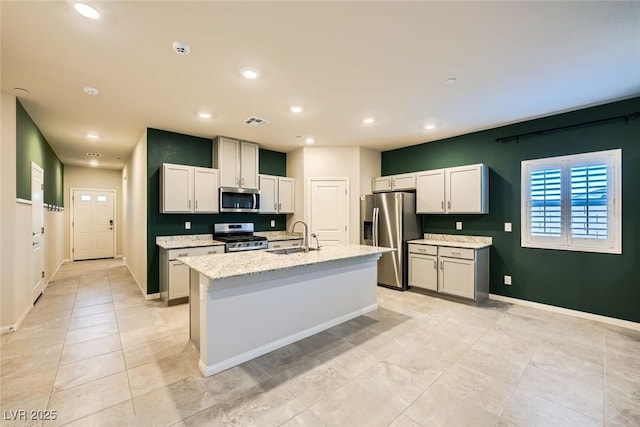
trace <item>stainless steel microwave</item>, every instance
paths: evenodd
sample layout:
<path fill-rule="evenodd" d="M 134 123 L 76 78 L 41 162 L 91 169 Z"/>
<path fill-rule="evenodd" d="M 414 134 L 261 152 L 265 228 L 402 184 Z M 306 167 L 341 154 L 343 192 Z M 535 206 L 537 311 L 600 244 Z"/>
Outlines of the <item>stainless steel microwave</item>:
<path fill-rule="evenodd" d="M 260 208 L 260 191 L 254 189 L 232 188 L 227 188 L 221 187 L 219 195 L 220 199 L 219 208 L 220 212 L 243 212 L 258 213 Z"/>

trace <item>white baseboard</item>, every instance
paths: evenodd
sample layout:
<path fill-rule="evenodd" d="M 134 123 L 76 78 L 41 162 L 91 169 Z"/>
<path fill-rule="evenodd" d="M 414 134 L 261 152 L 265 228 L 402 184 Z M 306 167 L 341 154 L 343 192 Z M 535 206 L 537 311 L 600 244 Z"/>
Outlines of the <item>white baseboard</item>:
<path fill-rule="evenodd" d="M 138 286 L 141 292 L 145 299 L 146 300 L 152 300 L 159 299 L 160 297 L 160 293 L 148 294 L 146 294 L 146 293 L 142 286 L 133 273 L 131 269 L 128 264 L 129 263 L 125 263 L 126 266 L 129 272 Z M 126 258 L 122 258 L 125 259 L 126 261 Z"/>
<path fill-rule="evenodd" d="M 10 326 L 10 331 L 14 332 L 18 330 L 24 321 L 27 315 L 29 314 L 33 307 L 33 304 L 29 304 L 25 310 L 17 320 L 15 324 Z"/>
<path fill-rule="evenodd" d="M 243 363 L 282 347 L 300 340 L 352 319 L 370 312 L 378 308 L 377 303 L 372 305 L 359 309 L 345 315 L 330 320 L 287 336 L 277 340 L 211 365 L 207 365 L 201 360 L 199 360 L 199 368 L 204 376 L 210 376 L 214 374 L 225 370 Z"/>
<path fill-rule="evenodd" d="M 64 260 L 62 260 L 55 270 L 49 277 L 46 281 L 43 288 L 43 295 L 48 287 L 48 286 L 51 282 L 51 280 L 59 270 L 63 264 L 64 262 Z"/>
<path fill-rule="evenodd" d="M 146 300 L 152 300 L 159 299 L 160 297 L 160 293 L 156 293 L 152 294 L 146 294 L 145 297 Z"/>
<path fill-rule="evenodd" d="M 71 260 L 67 258 L 66 258 L 62 260 L 62 264 L 68 263 L 72 261 Z"/>
<path fill-rule="evenodd" d="M 640 331 L 640 323 L 590 313 L 539 303 L 515 298 L 492 294 L 490 294 L 489 298 L 494 300 L 530 307 L 556 313 L 561 314 L 568 315 L 588 320 L 598 321 L 603 323 L 635 330 Z"/>

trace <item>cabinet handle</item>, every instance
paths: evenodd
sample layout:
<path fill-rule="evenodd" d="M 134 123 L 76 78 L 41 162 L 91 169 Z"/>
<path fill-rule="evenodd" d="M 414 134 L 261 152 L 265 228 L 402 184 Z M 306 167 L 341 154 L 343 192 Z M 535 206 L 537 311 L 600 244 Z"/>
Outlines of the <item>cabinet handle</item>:
<path fill-rule="evenodd" d="M 199 208 L 198 207 L 198 202 L 199 201 L 195 200 L 195 209 Z"/>
<path fill-rule="evenodd" d="M 278 245 L 273 245 L 274 248 L 278 248 L 282 245 L 276 244 Z"/>
<path fill-rule="evenodd" d="M 281 203 L 278 203 L 278 210 L 279 210 L 283 209 L 281 207 Z"/>
<path fill-rule="evenodd" d="M 437 261 L 435 260 L 433 260 L 433 268 L 437 270 Z"/>
<path fill-rule="evenodd" d="M 444 201 L 441 201 L 441 209 L 444 210 Z"/>
<path fill-rule="evenodd" d="M 449 200 L 447 203 L 447 207 L 450 211 L 451 207 L 451 203 Z"/>
<path fill-rule="evenodd" d="M 277 209 L 277 205 L 278 204 L 274 203 L 274 211 L 278 210 Z"/>
<path fill-rule="evenodd" d="M 187 253 L 182 253 L 177 255 L 179 256 L 177 257 L 182 257 L 190 255 Z"/>
<path fill-rule="evenodd" d="M 188 200 L 188 208 L 191 209 L 191 200 Z"/>
<path fill-rule="evenodd" d="M 451 251 L 452 255 L 456 255 L 460 256 L 462 254 L 459 252 L 452 252 Z"/>
<path fill-rule="evenodd" d="M 443 261 L 440 261 L 440 269 L 443 270 L 444 270 L 443 265 Z"/>
<path fill-rule="evenodd" d="M 208 251 L 208 254 L 215 254 L 218 252 L 215 250 L 212 250 Z"/>

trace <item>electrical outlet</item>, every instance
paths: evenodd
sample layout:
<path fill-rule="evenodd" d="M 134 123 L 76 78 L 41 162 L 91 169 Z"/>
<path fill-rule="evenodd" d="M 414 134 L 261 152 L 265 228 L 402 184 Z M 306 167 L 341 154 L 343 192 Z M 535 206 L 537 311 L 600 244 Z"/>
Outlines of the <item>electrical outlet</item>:
<path fill-rule="evenodd" d="M 463 229 L 462 222 L 456 222 L 456 230 L 461 230 Z"/>
<path fill-rule="evenodd" d="M 507 232 L 511 232 L 512 230 L 512 223 L 508 222 L 505 222 L 504 225 L 504 231 Z"/>
<path fill-rule="evenodd" d="M 512 285 L 512 277 L 509 275 L 504 275 L 504 284 L 507 285 Z"/>
<path fill-rule="evenodd" d="M 276 221 L 275 220 L 271 220 L 270 225 L 273 229 L 276 225 Z"/>
<path fill-rule="evenodd" d="M 185 225 L 185 229 L 187 230 L 191 229 L 191 223 L 190 221 L 186 221 L 184 227 Z"/>

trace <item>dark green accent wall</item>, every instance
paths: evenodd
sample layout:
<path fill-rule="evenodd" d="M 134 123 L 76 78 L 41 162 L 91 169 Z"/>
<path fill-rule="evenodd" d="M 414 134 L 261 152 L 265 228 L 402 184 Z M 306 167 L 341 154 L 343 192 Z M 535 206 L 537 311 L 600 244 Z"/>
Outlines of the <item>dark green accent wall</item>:
<path fill-rule="evenodd" d="M 265 174 L 279 176 L 286 176 L 286 154 L 280 152 L 269 150 L 264 149 L 260 149 L 259 156 L 259 169 L 260 173 Z"/>
<path fill-rule="evenodd" d="M 44 169 L 44 203 L 63 207 L 63 165 L 18 99 L 16 99 L 16 197 L 27 200 L 31 200 L 31 160 Z"/>
<path fill-rule="evenodd" d="M 633 321 L 640 322 L 640 196 L 640 120 L 615 122 L 593 127 L 586 127 L 523 139 L 506 144 L 495 142 L 495 138 L 640 112 L 640 97 L 627 100 L 424 144 L 403 148 L 382 153 L 382 174 L 386 175 L 478 163 L 484 163 L 490 167 L 489 186 L 489 215 L 422 215 L 423 232 L 492 236 L 494 242 L 490 257 L 490 293 Z M 612 149 L 622 148 L 623 206 L 623 255 L 617 255 L 524 248 L 520 247 L 520 164 L 522 160 Z M 502 285 L 504 274 L 512 275 L 513 286 Z M 513 230 L 510 234 L 503 231 L 504 222 L 512 222 Z M 463 221 L 463 230 L 458 232 L 455 228 L 455 221 Z"/>
<path fill-rule="evenodd" d="M 147 253 L 148 267 L 147 292 L 151 294 L 159 292 L 159 249 L 155 243 L 157 236 L 194 234 L 212 234 L 213 224 L 223 222 L 254 222 L 256 231 L 278 231 L 286 229 L 286 218 L 284 214 L 279 215 L 238 213 L 234 214 L 160 214 L 160 171 L 162 163 L 169 163 L 205 167 L 212 167 L 212 140 L 173 132 L 149 128 L 147 134 Z M 286 176 L 286 154 L 273 151 L 260 149 L 259 173 Z M 184 221 L 191 221 L 191 230 L 184 230 Z M 276 227 L 270 228 L 270 220 L 276 220 Z"/>

